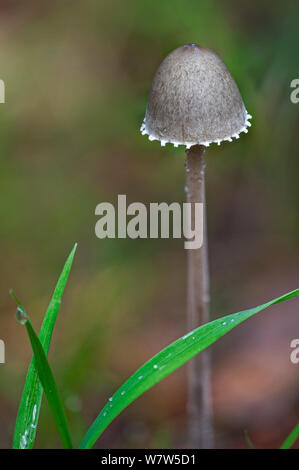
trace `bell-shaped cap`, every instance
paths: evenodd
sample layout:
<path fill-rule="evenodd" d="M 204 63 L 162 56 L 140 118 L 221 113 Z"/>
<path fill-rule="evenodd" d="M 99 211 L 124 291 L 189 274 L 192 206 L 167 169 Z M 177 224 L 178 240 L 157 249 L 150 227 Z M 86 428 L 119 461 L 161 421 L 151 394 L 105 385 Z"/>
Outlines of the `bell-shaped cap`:
<path fill-rule="evenodd" d="M 241 132 L 247 133 L 247 127 L 251 125 L 249 121 L 251 117 L 247 112 L 237 86 L 224 63 L 214 52 L 195 44 L 188 44 L 173 51 L 166 57 L 159 67 L 153 80 L 144 121 L 141 127 L 142 134 L 148 134 L 150 140 L 159 140 L 162 144 L 171 143 L 176 146 L 184 145 L 188 148 L 198 144 L 208 146 L 211 142 L 231 141 L 233 137 L 238 138 Z"/>

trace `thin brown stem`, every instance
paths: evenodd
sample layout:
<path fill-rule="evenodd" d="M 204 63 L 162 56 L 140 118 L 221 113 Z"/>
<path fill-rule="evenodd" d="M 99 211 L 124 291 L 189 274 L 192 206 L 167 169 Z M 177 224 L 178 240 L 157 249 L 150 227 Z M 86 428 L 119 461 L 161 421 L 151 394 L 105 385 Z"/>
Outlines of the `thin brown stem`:
<path fill-rule="evenodd" d="M 192 204 L 191 229 L 195 228 L 194 211 L 194 203 L 202 203 L 204 216 L 203 237 L 203 243 L 200 249 L 188 249 L 187 254 L 187 308 L 188 330 L 191 330 L 210 320 L 209 307 L 209 276 L 206 219 L 205 186 L 205 170 L 204 147 L 197 145 L 186 151 L 187 157 L 186 167 L 187 173 L 187 201 Z M 213 448 L 213 442 L 211 383 L 210 351 L 206 350 L 190 361 L 188 371 L 188 422 L 189 442 L 190 448 Z"/>

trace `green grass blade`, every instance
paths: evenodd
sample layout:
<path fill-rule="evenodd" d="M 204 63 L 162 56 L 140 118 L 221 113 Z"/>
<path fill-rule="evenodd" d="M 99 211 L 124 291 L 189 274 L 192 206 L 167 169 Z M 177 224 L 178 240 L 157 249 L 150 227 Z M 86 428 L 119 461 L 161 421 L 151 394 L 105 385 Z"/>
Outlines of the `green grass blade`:
<path fill-rule="evenodd" d="M 168 346 L 143 365 L 140 369 L 129 378 L 108 401 L 81 441 L 79 448 L 91 448 L 102 433 L 113 420 L 125 408 L 138 397 L 188 361 L 194 356 L 208 347 L 232 329 L 250 317 L 270 306 L 299 296 L 299 288 L 278 298 L 257 307 L 223 317 L 202 326 L 190 332 Z"/>
<path fill-rule="evenodd" d="M 292 447 L 292 446 L 298 438 L 299 436 L 299 423 L 298 423 L 288 436 L 283 443 L 281 447 L 281 449 L 288 449 Z"/>
<path fill-rule="evenodd" d="M 72 448 L 72 443 L 68 426 L 65 412 L 62 401 L 57 388 L 53 374 L 50 367 L 42 345 L 36 333 L 26 312 L 15 296 L 14 297 L 18 303 L 17 318 L 20 323 L 26 326 L 27 331 L 35 358 L 35 363 L 39 376 L 55 421 L 56 425 L 64 447 L 68 449 Z"/>
<path fill-rule="evenodd" d="M 34 443 L 42 398 L 43 390 L 36 367 L 34 356 L 30 365 L 28 371 L 18 412 L 13 439 L 13 448 L 18 449 L 29 449 L 33 447 Z M 62 270 L 49 305 L 46 312 L 39 336 L 40 341 L 47 356 L 54 326 L 61 302 L 61 300 L 66 284 L 72 264 L 77 245 L 75 244 Z"/>

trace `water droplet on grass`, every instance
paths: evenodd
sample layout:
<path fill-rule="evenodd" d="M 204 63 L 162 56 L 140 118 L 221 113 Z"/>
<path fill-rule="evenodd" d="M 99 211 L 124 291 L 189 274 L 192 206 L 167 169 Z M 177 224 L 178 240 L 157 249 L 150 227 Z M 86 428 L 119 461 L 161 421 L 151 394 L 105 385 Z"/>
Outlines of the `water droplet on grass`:
<path fill-rule="evenodd" d="M 16 313 L 16 317 L 18 322 L 23 325 L 27 322 L 28 318 L 28 317 L 25 311 L 20 307 L 18 307 Z"/>
<path fill-rule="evenodd" d="M 28 429 L 27 431 L 26 429 L 24 435 L 22 435 L 20 445 L 21 449 L 25 449 L 27 444 L 27 437 L 29 433 Z"/>
<path fill-rule="evenodd" d="M 192 331 L 183 336 L 183 339 L 185 339 L 192 335 L 194 331 Z"/>

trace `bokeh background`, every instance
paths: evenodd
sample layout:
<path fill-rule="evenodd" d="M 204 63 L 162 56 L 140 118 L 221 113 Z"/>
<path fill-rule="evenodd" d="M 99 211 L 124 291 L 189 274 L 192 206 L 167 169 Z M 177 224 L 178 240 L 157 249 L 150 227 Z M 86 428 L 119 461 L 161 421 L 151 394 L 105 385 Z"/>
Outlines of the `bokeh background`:
<path fill-rule="evenodd" d="M 15 306 L 7 292 L 12 286 L 30 313 L 34 324 L 38 329 L 65 258 L 77 240 L 78 249 L 55 329 L 49 356 L 67 409 L 76 444 L 112 392 L 147 359 L 185 332 L 186 256 L 182 240 L 98 240 L 94 234 L 96 204 L 105 201 L 116 203 L 118 194 L 126 194 L 128 202 L 184 201 L 185 159 L 183 148 L 161 147 L 140 134 L 150 83 L 156 68 L 167 53 L 184 43 L 195 42 L 214 49 L 223 59 L 238 83 L 248 111 L 253 115 L 253 127 L 237 141 L 210 147 L 207 153 L 207 188 L 212 307 L 213 318 L 256 305 L 298 287 L 299 173 L 298 142 L 299 106 L 290 102 L 290 82 L 299 75 L 298 34 L 299 2 L 229 0 L 189 1 L 136 0 L 34 1 L 7 0 L 0 2 L 0 77 L 6 84 L 6 103 L 0 105 L 0 147 L 1 293 L 0 338 L 6 342 L 6 364 L 0 365 L 0 448 L 10 447 L 17 410 L 31 353 L 25 330 L 15 321 Z M 247 429 L 256 447 L 278 447 L 299 418 L 299 366 L 290 362 L 290 341 L 299 336 L 298 303 L 294 300 L 270 310 L 246 322 L 213 346 L 213 387 L 217 447 L 246 448 L 243 432 Z M 97 443 L 97 447 L 122 448 L 185 447 L 186 443 L 186 366 L 137 400 L 115 420 Z M 44 400 L 36 443 L 37 447 L 61 447 L 48 406 Z"/>

